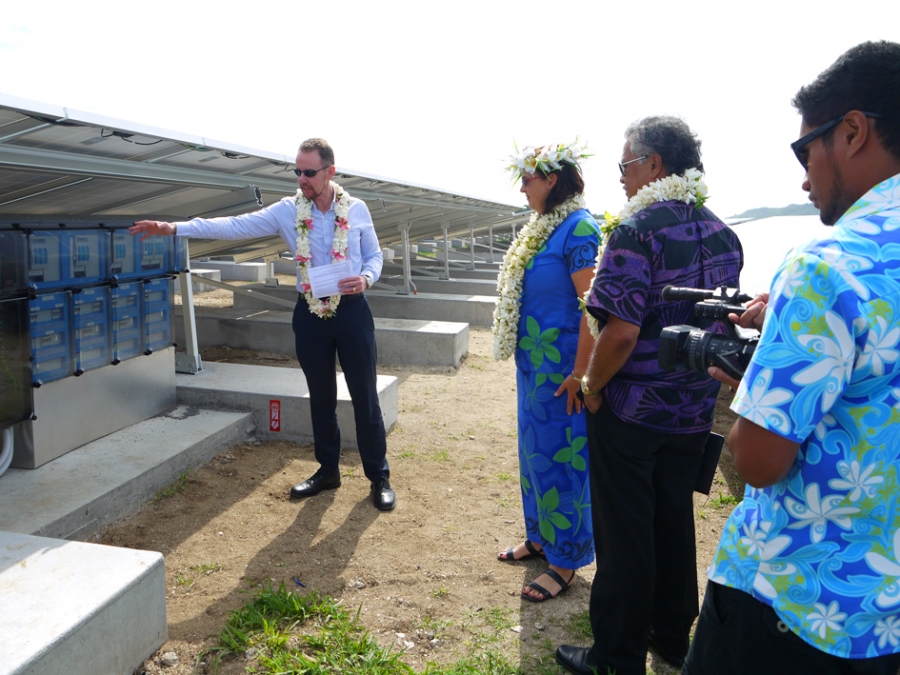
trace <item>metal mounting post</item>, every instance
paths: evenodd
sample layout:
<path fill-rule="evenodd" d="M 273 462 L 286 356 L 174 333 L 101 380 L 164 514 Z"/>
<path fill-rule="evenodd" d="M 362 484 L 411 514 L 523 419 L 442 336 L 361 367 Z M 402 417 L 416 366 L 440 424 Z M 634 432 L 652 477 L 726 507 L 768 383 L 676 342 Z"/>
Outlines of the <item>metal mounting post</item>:
<path fill-rule="evenodd" d="M 444 250 L 444 273 L 438 277 L 439 279 L 448 280 L 450 279 L 450 260 L 449 256 L 450 252 L 450 247 L 448 235 L 449 221 L 445 221 L 440 224 L 443 232 Z"/>
<path fill-rule="evenodd" d="M 189 268 L 179 273 L 181 290 L 185 340 L 185 352 L 175 351 L 175 370 L 179 373 L 195 374 L 203 370 L 202 361 L 198 351 L 195 316 L 193 300 L 192 275 Z M 187 238 L 183 241 L 185 261 L 190 261 L 189 248 Z"/>
<path fill-rule="evenodd" d="M 397 289 L 397 294 L 408 295 L 412 292 L 410 254 L 410 249 L 409 232 L 412 222 L 411 220 L 406 223 L 398 226 L 401 232 L 403 253 L 403 283 Z"/>

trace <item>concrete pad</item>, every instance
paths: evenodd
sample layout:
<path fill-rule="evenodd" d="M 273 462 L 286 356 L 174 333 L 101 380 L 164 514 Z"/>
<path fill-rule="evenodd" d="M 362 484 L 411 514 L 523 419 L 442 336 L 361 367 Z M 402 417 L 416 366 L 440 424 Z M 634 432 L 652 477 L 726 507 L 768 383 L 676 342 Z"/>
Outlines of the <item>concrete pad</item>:
<path fill-rule="evenodd" d="M 390 319 L 374 318 L 378 364 L 409 364 L 456 367 L 468 350 L 468 324 L 454 322 Z M 195 318 L 198 346 L 202 348 L 226 345 L 233 348 L 256 350 L 293 357 L 295 353 L 291 311 L 248 310 L 195 307 Z M 176 343 L 184 344 L 184 320 L 175 319 Z M 176 307 L 176 317 L 182 316 L 182 307 Z"/>
<path fill-rule="evenodd" d="M 498 296 L 496 280 L 468 279 L 454 279 L 444 280 L 430 277 L 414 276 L 412 281 L 419 293 L 426 293 L 470 296 L 474 295 L 487 296 Z M 406 282 L 402 277 L 382 275 L 378 281 L 395 286 L 401 286 Z"/>
<path fill-rule="evenodd" d="M 209 269 L 191 268 L 191 283 L 193 292 L 197 293 L 216 289 L 217 287 L 210 284 L 206 284 L 201 281 L 205 278 L 215 281 L 221 281 L 221 271 L 217 269 Z M 180 275 L 174 279 L 174 293 L 181 295 Z"/>
<path fill-rule="evenodd" d="M 178 407 L 171 412 L 141 422 L 75 449 L 35 470 L 10 468 L 0 479 L 0 531 L 73 539 L 83 539 L 141 505 L 187 470 L 201 465 L 220 452 L 246 439 L 253 431 L 252 417 L 247 413 L 200 410 Z"/>
<path fill-rule="evenodd" d="M 203 372 L 192 375 L 176 374 L 177 397 L 179 404 L 203 407 L 220 407 L 234 409 L 251 410 L 257 427 L 256 436 L 268 439 L 295 440 L 304 444 L 313 442 L 309 403 L 309 391 L 302 369 L 252 366 L 220 362 L 205 363 Z M 343 374 L 337 373 L 337 412 L 342 447 L 357 448 L 355 424 L 350 396 Z M 386 430 L 390 430 L 397 421 L 399 384 L 396 377 L 378 375 L 377 388 Z M 270 430 L 271 401 L 278 401 L 280 412 L 280 431 Z"/>
<path fill-rule="evenodd" d="M 378 317 L 398 319 L 414 319 L 430 321 L 446 321 L 467 323 L 471 326 L 488 327 L 492 325 L 493 312 L 497 301 L 496 297 L 476 295 L 468 296 L 458 296 L 424 293 L 406 296 L 386 291 L 368 290 L 366 296 L 374 316 Z M 262 309 L 271 309 L 271 305 L 266 304 L 264 300 L 234 293 L 234 308 L 243 310 Z M 296 289 L 280 288 L 269 288 L 255 284 L 245 287 L 261 293 L 296 302 L 297 294 Z"/>
<path fill-rule="evenodd" d="M 238 263 L 226 261 L 199 260 L 197 261 L 191 261 L 192 270 L 194 265 L 199 268 L 207 269 L 220 270 L 222 281 L 232 280 L 253 281 L 261 282 L 265 280 L 267 264 L 263 262 L 254 262 Z"/>
<path fill-rule="evenodd" d="M 165 572 L 163 557 L 160 553 L 57 540 L 0 531 L 0 595 L 3 599 L 5 620 L 0 641 L 0 675 L 130 675 L 167 640 Z"/>

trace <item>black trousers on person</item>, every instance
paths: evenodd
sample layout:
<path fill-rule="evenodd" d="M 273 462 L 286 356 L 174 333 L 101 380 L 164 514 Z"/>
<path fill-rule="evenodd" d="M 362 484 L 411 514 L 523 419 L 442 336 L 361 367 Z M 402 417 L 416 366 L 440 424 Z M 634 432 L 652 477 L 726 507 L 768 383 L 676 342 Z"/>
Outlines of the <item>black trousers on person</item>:
<path fill-rule="evenodd" d="M 595 414 L 587 413 L 593 525 L 597 567 L 591 590 L 590 616 L 594 640 L 590 658 L 618 675 L 644 675 L 650 629 L 666 655 L 683 656 L 688 652 L 690 628 L 699 611 L 692 494 L 708 432 L 681 434 L 662 433 L 620 420 L 605 403 Z"/>
<path fill-rule="evenodd" d="M 333 317 L 322 319 L 310 312 L 304 297 L 300 296 L 294 311 L 292 322 L 297 356 L 309 386 L 310 404 L 316 458 L 324 474 L 331 475 L 339 471 L 341 441 L 336 411 L 337 403 L 337 385 L 335 355 L 339 358 L 353 406 L 358 446 L 366 478 L 373 481 L 390 475 L 386 455 L 386 433 L 377 393 L 376 348 L 373 317 L 364 294 L 343 296 Z"/>
<path fill-rule="evenodd" d="M 682 671 L 683 675 L 718 675 L 725 672 L 734 675 L 757 675 L 761 673 L 803 675 L 896 675 L 900 666 L 900 654 L 861 659 L 843 659 L 826 653 L 805 642 L 785 625 L 771 607 L 742 591 L 708 581 L 703 604 L 691 648 Z"/>

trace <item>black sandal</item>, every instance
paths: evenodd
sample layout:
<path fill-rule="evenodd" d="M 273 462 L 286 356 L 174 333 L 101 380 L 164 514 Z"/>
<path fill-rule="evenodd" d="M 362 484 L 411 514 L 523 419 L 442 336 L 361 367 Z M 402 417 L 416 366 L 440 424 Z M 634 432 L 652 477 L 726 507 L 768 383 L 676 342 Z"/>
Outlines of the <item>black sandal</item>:
<path fill-rule="evenodd" d="M 514 558 L 514 551 L 516 547 L 510 547 L 504 552 L 497 556 L 498 560 L 510 563 L 525 560 L 536 556 L 545 557 L 544 551 L 535 547 L 530 540 L 525 540 L 524 545 L 529 552 L 519 558 Z"/>
<path fill-rule="evenodd" d="M 560 586 L 560 590 L 554 594 L 533 581 L 525 586 L 542 594 L 543 598 L 535 598 L 523 591 L 521 595 L 523 599 L 533 602 L 542 602 L 556 597 L 566 591 L 574 582 L 576 570 L 573 570 L 570 578 L 566 581 L 554 570 L 549 568 L 545 573 Z"/>

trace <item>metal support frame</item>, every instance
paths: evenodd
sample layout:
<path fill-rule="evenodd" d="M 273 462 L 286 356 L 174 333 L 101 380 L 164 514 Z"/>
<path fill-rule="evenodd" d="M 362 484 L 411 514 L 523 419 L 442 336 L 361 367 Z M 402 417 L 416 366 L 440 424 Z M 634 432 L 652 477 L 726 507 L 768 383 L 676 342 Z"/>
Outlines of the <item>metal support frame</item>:
<path fill-rule="evenodd" d="M 448 234 L 449 222 L 444 221 L 441 226 L 442 227 L 444 246 L 444 274 L 438 277 L 445 280 L 450 280 L 450 268 L 449 251 L 450 251 Z"/>
<path fill-rule="evenodd" d="M 192 275 L 189 269 L 180 272 L 180 281 L 183 311 L 185 342 L 185 352 L 175 351 L 175 370 L 179 373 L 195 374 L 203 370 L 202 362 L 198 349 L 195 315 L 193 301 Z M 184 238 L 183 243 L 185 250 L 185 259 L 190 260 L 188 241 Z"/>
<path fill-rule="evenodd" d="M 471 256 L 469 265 L 466 266 L 468 270 L 476 270 L 475 259 L 475 242 L 474 225 L 470 225 L 469 229 L 470 235 L 470 252 Z"/>
<path fill-rule="evenodd" d="M 401 232 L 403 255 L 403 282 L 396 290 L 396 294 L 408 295 L 414 292 L 414 285 L 411 279 L 410 247 L 409 231 L 413 221 L 409 221 L 398 226 Z"/>
<path fill-rule="evenodd" d="M 488 230 L 489 234 L 488 233 L 489 241 L 489 262 L 495 262 L 494 248 L 493 225 L 490 225 Z"/>

